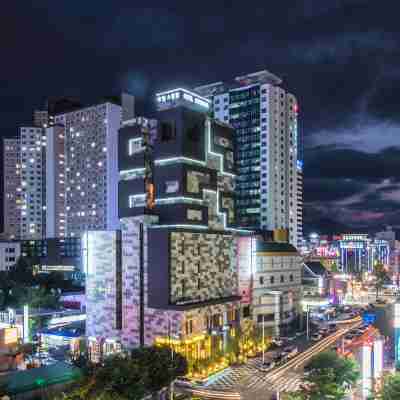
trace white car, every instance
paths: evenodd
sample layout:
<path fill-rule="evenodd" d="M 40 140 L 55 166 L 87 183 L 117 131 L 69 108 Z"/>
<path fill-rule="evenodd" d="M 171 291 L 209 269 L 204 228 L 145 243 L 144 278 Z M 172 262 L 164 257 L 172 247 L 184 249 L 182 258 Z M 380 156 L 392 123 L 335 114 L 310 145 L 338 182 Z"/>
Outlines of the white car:
<path fill-rule="evenodd" d="M 283 340 L 280 338 L 273 338 L 272 341 L 272 343 L 276 344 L 275 345 L 279 347 L 283 345 Z"/>
<path fill-rule="evenodd" d="M 315 333 L 311 336 L 311 340 L 314 341 L 319 341 L 322 337 L 319 333 Z"/>
<path fill-rule="evenodd" d="M 293 357 L 298 354 L 298 348 L 295 346 L 292 346 L 285 348 L 283 353 L 287 356 L 288 360 L 289 359 Z"/>
<path fill-rule="evenodd" d="M 275 362 L 273 361 L 267 361 L 263 363 L 261 367 L 262 370 L 267 371 L 271 370 L 275 366 Z"/>

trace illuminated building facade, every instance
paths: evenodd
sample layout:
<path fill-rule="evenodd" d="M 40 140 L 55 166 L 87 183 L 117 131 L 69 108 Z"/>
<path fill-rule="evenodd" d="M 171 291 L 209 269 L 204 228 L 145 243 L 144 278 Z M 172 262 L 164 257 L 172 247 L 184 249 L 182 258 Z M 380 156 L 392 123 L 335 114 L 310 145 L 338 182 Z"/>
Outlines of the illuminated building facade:
<path fill-rule="evenodd" d="M 394 302 L 394 338 L 395 358 L 395 363 L 400 363 L 400 302 L 398 301 L 397 300 L 395 304 Z"/>
<path fill-rule="evenodd" d="M 54 238 L 65 237 L 66 227 L 66 217 L 65 178 L 65 171 L 66 167 L 65 156 L 65 140 L 64 127 L 61 125 L 55 125 L 46 129 L 46 140 L 47 144 L 46 149 L 46 233 L 46 238 Z"/>
<path fill-rule="evenodd" d="M 376 328 L 369 326 L 367 330 L 360 336 L 357 336 L 350 341 L 345 341 L 343 346 L 338 351 L 341 355 L 354 358 L 359 367 L 360 373 L 360 382 L 355 391 L 355 395 L 364 400 L 370 399 L 375 392 L 375 390 L 381 386 L 383 373 L 384 359 L 384 339 Z"/>
<path fill-rule="evenodd" d="M 21 239 L 41 239 L 45 234 L 45 186 L 43 182 L 45 170 L 45 153 L 46 139 L 42 128 L 34 127 L 22 127 L 20 130 L 20 140 L 21 144 L 20 153 L 20 162 L 21 184 L 17 191 L 21 193 L 20 200 L 21 219 L 20 236 Z"/>
<path fill-rule="evenodd" d="M 54 171 L 48 170 L 48 180 L 52 182 L 53 199 L 57 201 L 54 205 L 54 209 L 49 212 L 51 233 L 62 236 L 73 236 L 78 237 L 86 230 L 116 229 L 118 225 L 117 204 L 117 190 L 118 172 L 117 161 L 118 157 L 117 150 L 118 130 L 121 126 L 122 110 L 121 106 L 110 102 L 103 103 L 54 116 L 54 123 L 55 127 L 48 129 L 48 133 L 53 138 L 54 146 L 64 147 L 64 159 L 53 159 L 54 164 L 59 166 L 60 161 L 64 161 L 65 171 L 60 170 L 58 176 L 53 176 Z M 65 211 L 57 210 L 58 199 L 61 203 L 64 198 Z M 63 144 L 58 142 L 58 137 L 64 133 Z"/>
<path fill-rule="evenodd" d="M 234 184 L 234 150 L 232 127 L 208 117 L 210 101 L 182 88 L 156 95 L 158 107 L 157 120 L 138 118 L 125 121 L 119 132 L 119 211 L 121 230 L 110 232 L 88 232 L 84 238 L 87 281 L 87 332 L 90 350 L 94 359 L 120 348 L 128 348 L 156 343 L 173 344 L 176 350 L 183 352 L 192 360 L 206 358 L 212 353 L 223 349 L 239 321 L 239 304 L 237 268 L 238 236 L 241 232 L 236 227 Z"/>
<path fill-rule="evenodd" d="M 255 253 L 256 259 L 252 300 L 252 315 L 254 320 L 259 324 L 263 324 L 267 327 L 274 327 L 275 334 L 279 336 L 281 326 L 290 323 L 300 313 L 300 303 L 302 295 L 302 269 L 303 263 L 300 255 L 294 246 L 286 242 L 280 242 L 276 240 L 273 242 L 262 241 L 258 240 Z"/>
<path fill-rule="evenodd" d="M 389 244 L 387 241 L 379 239 L 371 240 L 367 234 L 343 234 L 339 240 L 340 260 L 341 268 L 343 272 L 348 273 L 373 272 L 373 268 L 376 263 L 382 263 L 387 266 L 389 264 L 390 250 Z"/>
<path fill-rule="evenodd" d="M 212 108 L 215 118 L 223 122 L 231 124 L 235 129 L 237 173 L 238 174 L 236 187 L 238 220 L 239 225 L 251 229 L 273 230 L 278 229 L 289 229 L 289 242 L 296 247 L 302 236 L 302 176 L 302 163 L 298 130 L 297 126 L 298 106 L 296 98 L 280 87 L 281 79 L 265 70 L 236 78 L 232 85 L 219 82 L 194 89 L 212 100 Z"/>
<path fill-rule="evenodd" d="M 4 239 L 16 239 L 20 237 L 21 227 L 21 202 L 22 198 L 21 177 L 20 154 L 21 145 L 20 138 L 5 139 L 3 141 L 3 206 L 4 226 L 3 233 Z"/>

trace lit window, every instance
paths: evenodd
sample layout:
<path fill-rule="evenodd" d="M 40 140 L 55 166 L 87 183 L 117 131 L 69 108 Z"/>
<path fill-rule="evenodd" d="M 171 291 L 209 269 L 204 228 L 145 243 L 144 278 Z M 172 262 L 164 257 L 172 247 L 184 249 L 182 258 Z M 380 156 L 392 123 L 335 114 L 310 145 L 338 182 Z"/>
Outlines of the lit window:
<path fill-rule="evenodd" d="M 129 196 L 129 208 L 142 207 L 144 207 L 146 202 L 146 195 L 144 194 L 139 194 L 137 195 L 133 195 Z"/>
<path fill-rule="evenodd" d="M 144 139 L 140 138 L 129 139 L 129 155 L 132 155 L 140 152 L 144 150 L 143 144 L 143 140 Z"/>

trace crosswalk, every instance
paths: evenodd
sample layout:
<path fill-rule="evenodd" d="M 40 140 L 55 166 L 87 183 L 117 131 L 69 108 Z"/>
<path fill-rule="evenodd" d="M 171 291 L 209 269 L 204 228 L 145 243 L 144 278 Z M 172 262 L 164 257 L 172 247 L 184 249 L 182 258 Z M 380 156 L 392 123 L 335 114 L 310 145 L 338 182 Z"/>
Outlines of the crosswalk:
<path fill-rule="evenodd" d="M 292 372 L 275 378 L 267 377 L 265 372 L 261 370 L 262 364 L 261 358 L 252 358 L 244 365 L 234 367 L 230 367 L 218 376 L 208 382 L 204 385 L 207 389 L 219 391 L 236 391 L 241 392 L 245 390 L 247 393 L 263 391 L 267 392 L 282 391 L 293 391 L 298 389 L 301 383 L 301 376 L 297 373 Z"/>
<path fill-rule="evenodd" d="M 223 392 L 225 398 L 228 391 L 238 398 L 245 400 L 249 399 L 253 400 L 264 399 L 272 393 L 281 392 L 292 392 L 300 389 L 303 378 L 301 370 L 303 365 L 316 355 L 332 346 L 336 342 L 351 329 L 361 324 L 361 319 L 358 318 L 331 335 L 316 343 L 284 364 L 268 372 L 263 370 L 261 357 L 248 360 L 246 364 L 238 366 L 233 366 L 211 378 L 204 384 L 203 395 L 208 390 L 211 392 Z"/>

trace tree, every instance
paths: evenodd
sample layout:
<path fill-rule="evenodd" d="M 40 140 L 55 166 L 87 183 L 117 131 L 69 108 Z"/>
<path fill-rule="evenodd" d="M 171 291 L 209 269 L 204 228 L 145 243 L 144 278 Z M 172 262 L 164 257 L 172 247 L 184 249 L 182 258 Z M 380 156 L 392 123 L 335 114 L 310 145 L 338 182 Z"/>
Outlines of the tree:
<path fill-rule="evenodd" d="M 330 268 L 330 271 L 333 273 L 338 273 L 339 271 L 338 267 L 336 262 L 333 262 Z"/>
<path fill-rule="evenodd" d="M 10 270 L 8 273 L 9 279 L 15 283 L 18 283 L 25 286 L 31 286 L 34 281 L 33 268 L 31 264 L 29 259 L 23 257 L 19 257 L 16 263 Z"/>
<path fill-rule="evenodd" d="M 161 347 L 152 346 L 133 350 L 131 356 L 138 363 L 140 370 L 149 372 L 143 378 L 146 386 L 151 392 L 155 392 L 168 385 L 174 379 L 179 376 L 185 375 L 187 371 L 187 363 L 185 358 L 179 353 L 174 353 L 173 358 L 170 348 L 165 346 Z"/>
<path fill-rule="evenodd" d="M 304 379 L 305 387 L 302 391 L 294 393 L 290 400 L 323 400 L 325 399 L 340 400 L 344 399 L 347 389 L 355 384 L 359 378 L 359 374 L 355 362 L 349 359 L 339 357 L 335 352 L 324 352 L 316 356 L 306 367 L 308 374 Z"/>
<path fill-rule="evenodd" d="M 377 398 L 380 400 L 396 400 L 400 399 L 400 373 L 396 373 L 393 375 L 389 375 L 385 380 L 381 391 Z"/>
<path fill-rule="evenodd" d="M 379 292 L 380 291 L 387 280 L 388 279 L 388 275 L 383 264 L 382 263 L 378 263 L 374 266 L 375 284 L 376 294 L 376 298 L 378 298 Z"/>
<path fill-rule="evenodd" d="M 107 358 L 103 364 L 91 367 L 86 369 L 86 375 L 84 379 L 72 388 L 69 392 L 58 399 L 69 400 L 140 400 L 147 394 L 153 393 L 168 385 L 178 376 L 186 374 L 187 370 L 187 363 L 185 358 L 179 354 L 175 353 L 172 359 L 169 347 L 156 347 L 151 347 L 134 349 L 130 355 L 125 355 L 121 354 Z"/>

